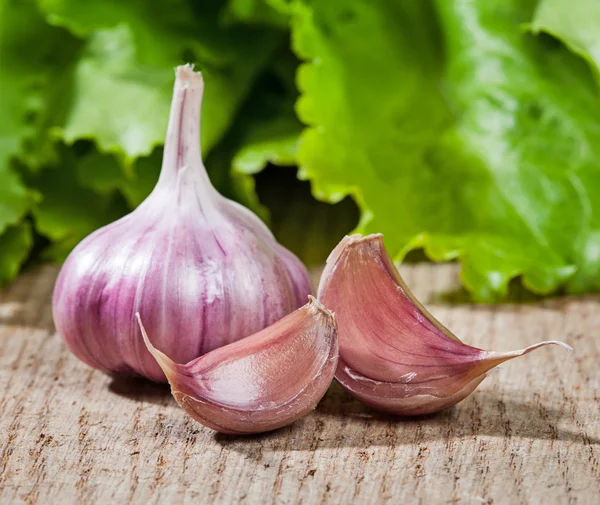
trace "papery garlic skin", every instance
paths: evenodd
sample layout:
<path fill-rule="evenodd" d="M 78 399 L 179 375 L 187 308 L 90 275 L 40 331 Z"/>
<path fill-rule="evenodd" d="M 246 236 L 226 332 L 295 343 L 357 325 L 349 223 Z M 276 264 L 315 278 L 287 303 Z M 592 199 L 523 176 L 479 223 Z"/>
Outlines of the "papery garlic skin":
<path fill-rule="evenodd" d="M 156 381 L 166 381 L 164 374 L 144 345 L 134 314 L 141 310 L 154 345 L 177 361 L 185 362 L 262 329 L 304 304 L 312 291 L 308 271 L 295 256 L 276 242 L 269 230 L 251 211 L 221 196 L 210 183 L 201 158 L 199 122 L 203 87 L 202 77 L 189 66 L 180 66 L 177 71 L 160 179 L 152 193 L 134 212 L 88 236 L 69 255 L 57 279 L 53 299 L 53 315 L 57 330 L 73 353 L 90 366 L 114 374 L 138 374 Z"/>
<path fill-rule="evenodd" d="M 384 247 L 381 234 L 363 237 L 356 235 L 345 237 L 329 257 L 319 285 L 319 298 L 328 308 L 336 313 L 338 324 L 340 356 L 335 377 L 345 389 L 360 400 L 378 410 L 397 415 L 419 415 L 433 413 L 456 404 L 474 391 L 489 370 L 501 363 L 546 345 L 558 344 L 573 352 L 569 345 L 556 341 L 541 342 L 519 351 L 501 353 L 481 350 L 464 344 L 428 312 L 416 299 L 402 279 Z"/>
<path fill-rule="evenodd" d="M 138 316 L 146 344 L 164 371 L 171 386 L 173 395 L 180 406 L 195 419 L 214 430 L 230 434 L 250 434 L 273 430 L 289 424 L 309 413 L 325 394 L 334 376 L 338 357 L 337 331 L 334 315 L 311 296 L 309 303 L 270 326 L 248 337 L 213 351 L 186 364 L 179 364 L 152 346 L 141 322 L 145 316 Z"/>

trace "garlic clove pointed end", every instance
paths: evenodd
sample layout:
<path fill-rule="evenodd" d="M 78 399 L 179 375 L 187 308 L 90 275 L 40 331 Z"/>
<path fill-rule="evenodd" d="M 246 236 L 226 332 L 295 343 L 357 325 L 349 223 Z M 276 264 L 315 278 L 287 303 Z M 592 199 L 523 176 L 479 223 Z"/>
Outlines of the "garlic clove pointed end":
<path fill-rule="evenodd" d="M 554 340 L 549 341 L 545 341 L 535 344 L 531 345 L 524 349 L 522 354 L 526 354 L 538 348 L 550 345 L 556 345 L 565 349 L 569 355 L 574 355 L 574 348 L 562 341 Z"/>
<path fill-rule="evenodd" d="M 165 354 L 159 350 L 155 348 L 150 341 L 144 326 L 141 319 L 140 313 L 136 311 L 135 315 L 146 347 L 155 359 L 158 364 L 165 374 L 165 375 L 169 381 L 169 375 L 173 375 L 176 364 Z"/>
<path fill-rule="evenodd" d="M 485 356 L 485 359 L 495 366 L 501 363 L 529 353 L 540 348 L 552 345 L 556 345 L 565 349 L 569 355 L 573 355 L 574 349 L 569 345 L 561 341 L 553 340 L 549 341 L 543 341 L 529 346 L 523 349 L 512 351 L 504 352 L 488 351 L 484 352 Z"/>

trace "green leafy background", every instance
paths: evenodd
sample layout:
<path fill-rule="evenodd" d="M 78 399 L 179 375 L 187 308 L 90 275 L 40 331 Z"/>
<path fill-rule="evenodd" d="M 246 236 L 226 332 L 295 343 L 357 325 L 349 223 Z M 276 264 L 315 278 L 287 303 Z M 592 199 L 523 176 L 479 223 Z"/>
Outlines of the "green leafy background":
<path fill-rule="evenodd" d="M 202 114 L 201 144 L 211 178 L 219 191 L 251 208 L 269 224 L 278 238 L 310 265 L 319 264 L 345 232 L 384 233 L 386 244 L 396 261 L 418 248 L 435 261 L 460 260 L 462 282 L 476 300 L 493 301 L 507 294 L 510 281 L 518 276 L 529 290 L 539 293 L 600 291 L 600 3 L 596 0 L 231 0 L 227 1 L 175 0 L 0 0 L 0 283 L 11 282 L 28 259 L 62 260 L 85 235 L 135 208 L 150 191 L 158 178 L 176 64 L 192 61 L 205 74 L 206 90 Z"/>

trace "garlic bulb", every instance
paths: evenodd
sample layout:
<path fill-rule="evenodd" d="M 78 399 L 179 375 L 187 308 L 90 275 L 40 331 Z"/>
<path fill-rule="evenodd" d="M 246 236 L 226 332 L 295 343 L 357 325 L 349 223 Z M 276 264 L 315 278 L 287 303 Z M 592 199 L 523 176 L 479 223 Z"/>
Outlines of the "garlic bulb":
<path fill-rule="evenodd" d="M 165 381 L 164 374 L 145 346 L 134 316 L 137 311 L 141 311 L 153 345 L 178 362 L 187 362 L 210 351 L 252 334 L 276 321 L 304 304 L 311 292 L 310 279 L 304 266 L 293 254 L 278 244 L 266 226 L 249 210 L 221 196 L 211 184 L 201 159 L 199 123 L 203 86 L 202 76 L 188 65 L 178 67 L 159 181 L 150 196 L 132 213 L 90 235 L 75 248 L 65 262 L 57 279 L 53 299 L 53 316 L 57 330 L 73 353 L 90 366 L 113 374 L 138 374 L 156 381 Z"/>
<path fill-rule="evenodd" d="M 335 317 L 313 297 L 308 303 L 267 328 L 236 342 L 213 351 L 186 364 L 178 364 L 152 346 L 138 316 L 146 345 L 166 374 L 174 397 L 181 407 L 196 420 L 219 432 L 234 434 L 260 433 L 288 425 L 313 410 L 325 393 L 334 377 L 338 356 L 338 347 Z"/>
<path fill-rule="evenodd" d="M 360 400 L 378 410 L 399 415 L 418 415 L 432 413 L 454 405 L 469 395 L 486 376 L 488 371 L 503 362 L 528 353 L 542 346 L 557 344 L 572 352 L 571 347 L 559 341 L 545 341 L 514 352 L 497 352 L 481 350 L 464 344 L 430 314 L 415 298 L 400 276 L 383 245 L 382 235 L 365 236 L 355 235 L 344 238 L 329 257 L 319 285 L 319 299 L 337 315 L 340 357 L 335 377 L 345 389 Z"/>

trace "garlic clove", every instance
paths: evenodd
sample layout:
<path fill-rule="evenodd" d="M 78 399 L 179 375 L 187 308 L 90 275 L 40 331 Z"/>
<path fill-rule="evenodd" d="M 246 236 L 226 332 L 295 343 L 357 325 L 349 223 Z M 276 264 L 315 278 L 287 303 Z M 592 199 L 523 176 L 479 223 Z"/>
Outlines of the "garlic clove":
<path fill-rule="evenodd" d="M 319 300 L 335 313 L 338 325 L 340 355 L 335 377 L 346 390 L 365 403 L 378 410 L 398 415 L 418 415 L 432 413 L 454 405 L 470 394 L 486 376 L 488 371 L 503 362 L 528 353 L 540 347 L 553 344 L 562 346 L 572 353 L 571 347 L 559 341 L 545 341 L 514 352 L 498 352 L 486 351 L 464 344 L 428 312 L 416 299 L 402 279 L 384 247 L 381 234 L 363 237 L 356 235 L 345 237 L 328 258 L 319 288 Z"/>
<path fill-rule="evenodd" d="M 197 421 L 219 432 L 233 434 L 250 434 L 273 430 L 292 423 L 312 410 L 324 395 L 333 379 L 337 363 L 338 347 L 335 316 L 314 298 L 310 297 L 308 303 L 270 326 L 252 335 L 215 350 L 186 364 L 179 364 L 153 346 L 145 332 L 139 312 L 137 316 L 144 342 L 164 372 L 171 386 L 173 395 L 180 406 Z"/>
<path fill-rule="evenodd" d="M 186 362 L 270 325 L 303 305 L 312 289 L 308 272 L 298 258 L 279 244 L 262 221 L 249 210 L 219 194 L 209 180 L 200 152 L 200 115 L 204 86 L 202 75 L 187 64 L 177 68 L 160 177 L 151 195 L 132 213 L 88 236 L 70 254 L 60 271 L 53 294 L 53 317 L 58 333 L 77 357 L 89 365 L 108 373 L 122 375 L 141 375 L 156 381 L 166 381 L 164 374 L 144 345 L 133 314 L 144 309 L 144 321 L 152 338 L 152 344 L 178 362 Z"/>

